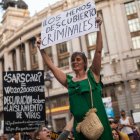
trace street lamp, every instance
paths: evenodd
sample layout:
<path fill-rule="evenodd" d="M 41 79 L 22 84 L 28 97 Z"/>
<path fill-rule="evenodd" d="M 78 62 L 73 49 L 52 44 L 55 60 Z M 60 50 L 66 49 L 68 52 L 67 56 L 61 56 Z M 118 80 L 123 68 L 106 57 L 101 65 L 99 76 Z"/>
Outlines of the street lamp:
<path fill-rule="evenodd" d="M 51 103 L 49 89 L 51 84 L 51 80 L 52 78 L 48 72 L 47 72 L 45 76 L 45 79 L 44 79 L 47 91 L 48 96 L 47 97 L 48 103 L 49 115 L 48 128 L 53 129 L 52 120 L 52 116 L 51 107 Z"/>

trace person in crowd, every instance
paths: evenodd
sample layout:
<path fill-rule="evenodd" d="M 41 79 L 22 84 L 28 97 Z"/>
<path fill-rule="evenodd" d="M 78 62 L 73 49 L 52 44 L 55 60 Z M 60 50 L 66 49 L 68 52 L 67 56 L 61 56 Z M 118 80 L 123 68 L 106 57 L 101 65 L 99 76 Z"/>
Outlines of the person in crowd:
<path fill-rule="evenodd" d="M 51 140 L 51 131 L 44 126 L 40 126 L 42 127 L 38 127 L 40 128 L 34 132 L 34 140 Z"/>
<path fill-rule="evenodd" d="M 137 128 L 134 128 L 133 130 L 134 136 L 134 140 L 140 140 L 140 135 Z"/>
<path fill-rule="evenodd" d="M 117 130 L 118 129 L 112 128 L 112 130 L 113 140 L 121 140 L 121 138 Z"/>
<path fill-rule="evenodd" d="M 19 133 L 17 133 L 13 134 L 13 135 L 10 140 L 19 140 Z"/>
<path fill-rule="evenodd" d="M 140 140 L 140 133 L 138 125 L 134 123 L 133 126 L 134 139 L 135 140 Z"/>
<path fill-rule="evenodd" d="M 120 135 L 117 129 L 113 128 L 112 129 L 113 140 L 123 140 Z"/>
<path fill-rule="evenodd" d="M 51 137 L 51 133 L 52 133 L 49 129 L 44 126 L 41 126 L 39 129 L 34 132 L 34 140 L 52 140 Z M 58 137 L 56 140 L 67 140 L 68 137 L 71 131 L 72 131 L 74 118 L 72 117 L 71 119 L 67 124 L 63 131 Z"/>
<path fill-rule="evenodd" d="M 15 140 L 14 135 L 16 134 L 12 134 L 10 140 Z"/>
<path fill-rule="evenodd" d="M 126 116 L 126 114 L 124 110 L 120 110 L 122 111 L 119 113 L 121 113 L 120 124 L 120 130 L 125 133 L 128 134 L 130 140 L 134 140 L 134 136 L 133 129 L 134 128 L 132 119 L 130 117 Z"/>
<path fill-rule="evenodd" d="M 101 27 L 102 21 L 100 17 L 96 18 L 96 23 L 99 27 L 99 31 L 97 33 L 96 48 L 94 58 L 91 65 L 87 71 L 88 64 L 86 55 L 82 52 L 74 52 L 71 57 L 71 65 L 73 70 L 75 74 L 75 76 L 68 75 L 64 73 L 64 72 L 54 65 L 47 53 L 43 49 L 39 49 L 46 65 L 47 65 L 54 75 L 59 82 L 68 89 L 69 98 L 70 106 L 70 110 L 74 117 L 74 136 L 75 140 L 87 140 L 83 134 L 76 131 L 76 127 L 78 123 L 82 121 L 84 119 L 85 115 L 91 107 L 90 98 L 90 85 L 92 86 L 93 98 L 94 107 L 97 109 L 97 115 L 99 118 L 104 127 L 104 130 L 99 140 L 111 140 L 113 139 L 111 130 L 106 113 L 101 97 L 102 85 L 100 77 L 101 62 L 102 46 L 102 40 Z M 41 37 L 37 37 L 36 40 L 37 47 L 40 48 L 41 42 Z"/>
<path fill-rule="evenodd" d="M 109 119 L 109 122 L 112 129 L 113 129 L 113 128 L 118 130 L 119 124 L 118 125 L 118 120 L 112 119 L 113 118 Z"/>
<path fill-rule="evenodd" d="M 117 134 L 118 132 L 121 139 L 122 140 L 129 140 L 129 138 L 127 134 L 123 132 L 122 133 L 119 129 L 119 120 L 116 120 L 113 119 L 109 120 L 111 128 L 117 130 Z"/>

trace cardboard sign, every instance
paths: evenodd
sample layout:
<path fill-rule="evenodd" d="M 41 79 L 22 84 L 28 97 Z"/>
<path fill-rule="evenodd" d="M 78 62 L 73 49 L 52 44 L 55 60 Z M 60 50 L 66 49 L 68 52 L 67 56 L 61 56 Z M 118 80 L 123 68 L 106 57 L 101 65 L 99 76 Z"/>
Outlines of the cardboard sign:
<path fill-rule="evenodd" d="M 66 41 L 67 41 L 74 38 L 87 34 L 91 32 L 94 32 L 99 30 L 95 22 L 96 15 L 95 2 L 91 1 L 89 1 L 85 3 L 84 4 L 74 8 L 66 11 L 54 16 L 51 16 L 44 20 L 42 23 L 41 39 L 42 43 L 40 48 L 43 49 L 50 46 Z"/>
<path fill-rule="evenodd" d="M 11 71 L 7 72 L 3 72 L 3 100 L 4 120 L 4 133 L 26 132 L 31 131 L 32 131 L 38 128 L 38 126 L 44 123 L 46 118 L 45 113 L 45 103 L 44 84 L 44 72 L 42 71 Z"/>

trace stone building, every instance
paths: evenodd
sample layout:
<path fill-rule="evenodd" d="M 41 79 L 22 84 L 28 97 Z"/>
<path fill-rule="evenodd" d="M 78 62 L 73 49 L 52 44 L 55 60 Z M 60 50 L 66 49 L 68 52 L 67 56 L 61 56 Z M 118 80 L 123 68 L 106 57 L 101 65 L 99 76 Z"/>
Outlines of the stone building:
<path fill-rule="evenodd" d="M 96 5 L 98 14 L 103 20 L 102 28 L 103 40 L 102 67 L 101 74 L 104 87 L 102 97 L 111 97 L 114 111 L 116 117 L 119 117 L 119 111 L 122 109 L 126 110 L 128 114 L 135 112 L 140 112 L 140 0 L 96 0 Z M 45 73 L 49 72 L 47 67 L 43 64 L 42 58 L 38 50 L 35 46 L 35 36 L 41 33 L 41 24 L 42 20 L 48 16 L 53 15 L 60 13 L 64 10 L 71 8 L 83 3 L 83 0 L 62 0 L 48 7 L 37 13 L 32 17 L 29 16 L 29 11 L 26 9 L 20 9 L 12 7 L 7 8 L 3 16 L 2 24 L 0 26 L 0 100 L 0 116 L 2 121 L 2 96 L 3 98 L 2 72 L 10 70 L 12 71 L 31 70 L 45 70 Z M 45 49 L 49 55 L 52 59 L 55 65 L 59 67 L 66 73 L 73 74 L 70 63 L 70 58 L 71 54 L 75 51 L 84 51 L 88 59 L 89 66 L 94 55 L 94 51 L 96 46 L 96 33 L 91 33 L 86 35 L 49 47 Z M 46 89 L 46 99 L 48 95 L 47 91 L 49 91 L 50 95 L 51 106 L 52 120 L 53 126 L 55 130 L 59 130 L 63 128 L 65 124 L 69 119 L 70 116 L 67 89 L 61 86 L 51 73 L 50 73 L 53 78 L 51 80 L 51 85 L 48 90 Z M 46 111 L 48 115 L 48 107 Z"/>

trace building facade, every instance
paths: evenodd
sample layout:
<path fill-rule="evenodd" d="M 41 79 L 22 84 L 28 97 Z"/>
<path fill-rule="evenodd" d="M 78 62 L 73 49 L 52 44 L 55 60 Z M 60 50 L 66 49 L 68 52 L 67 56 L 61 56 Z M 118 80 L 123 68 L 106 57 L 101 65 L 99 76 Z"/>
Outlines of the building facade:
<path fill-rule="evenodd" d="M 101 73 L 102 79 L 104 85 L 102 97 L 111 97 L 114 111 L 116 117 L 119 117 L 119 111 L 122 109 L 126 110 L 129 115 L 133 112 L 140 112 L 140 0 L 96 0 L 96 7 L 99 15 L 103 20 L 102 28 L 103 42 L 102 65 Z M 32 17 L 29 16 L 29 11 L 26 9 L 21 9 L 10 7 L 6 10 L 3 16 L 2 24 L 0 26 L 0 101 L 0 114 L 1 120 L 3 119 L 2 110 L 3 85 L 2 78 L 2 72 L 6 71 L 43 70 L 50 73 L 53 78 L 51 80 L 51 86 L 46 88 L 46 100 L 49 92 L 50 94 L 52 121 L 54 129 L 58 131 L 62 129 L 70 117 L 69 106 L 69 102 L 68 98 L 67 89 L 62 86 L 53 76 L 49 69 L 45 66 L 41 56 L 38 50 L 35 46 L 35 36 L 41 33 L 41 24 L 44 18 L 48 16 L 53 15 L 60 13 L 65 10 L 82 4 L 85 0 L 62 0 L 48 7 L 37 13 Z M 94 56 L 94 52 L 96 47 L 96 33 L 91 33 L 84 36 L 79 37 L 47 48 L 45 50 L 49 55 L 56 66 L 57 66 L 61 69 L 66 73 L 73 74 L 72 69 L 70 63 L 70 57 L 72 53 L 76 51 L 80 51 L 84 52 L 88 58 L 89 67 Z M 46 105 L 46 113 L 49 114 L 49 112 L 47 102 Z"/>

